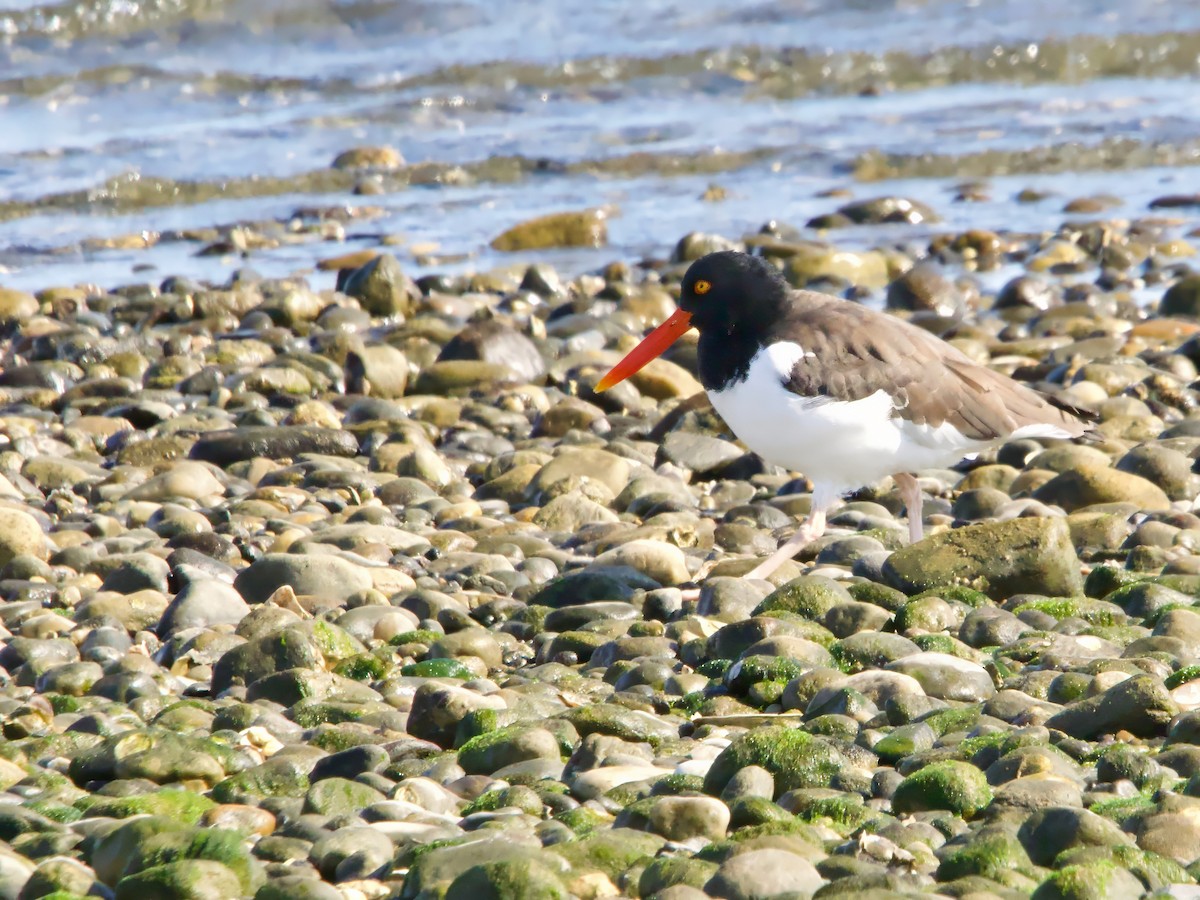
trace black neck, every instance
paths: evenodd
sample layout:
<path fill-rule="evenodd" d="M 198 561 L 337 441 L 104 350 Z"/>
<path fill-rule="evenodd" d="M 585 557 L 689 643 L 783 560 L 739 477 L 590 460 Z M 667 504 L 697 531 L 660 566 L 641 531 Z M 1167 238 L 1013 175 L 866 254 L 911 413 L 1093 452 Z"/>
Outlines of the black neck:
<path fill-rule="evenodd" d="M 698 343 L 698 372 L 701 383 L 708 390 L 721 390 L 748 378 L 751 359 L 763 348 L 759 338 L 736 327 L 728 331 L 705 330 L 701 332 Z"/>

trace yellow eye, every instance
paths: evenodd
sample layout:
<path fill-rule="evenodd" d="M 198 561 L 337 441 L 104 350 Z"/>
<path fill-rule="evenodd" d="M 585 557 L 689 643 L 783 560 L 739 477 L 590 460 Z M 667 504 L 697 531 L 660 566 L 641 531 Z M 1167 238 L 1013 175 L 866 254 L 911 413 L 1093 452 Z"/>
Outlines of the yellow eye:
<path fill-rule="evenodd" d="M 693 292 L 698 295 L 703 295 L 709 292 L 712 286 L 709 281 L 701 279 L 696 281 L 693 287 Z"/>

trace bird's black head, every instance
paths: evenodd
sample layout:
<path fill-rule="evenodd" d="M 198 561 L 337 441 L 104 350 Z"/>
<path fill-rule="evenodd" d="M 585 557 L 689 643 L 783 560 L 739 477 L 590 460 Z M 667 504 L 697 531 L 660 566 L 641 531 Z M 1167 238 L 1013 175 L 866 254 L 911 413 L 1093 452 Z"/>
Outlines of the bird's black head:
<path fill-rule="evenodd" d="M 700 381 L 709 390 L 721 390 L 732 381 L 747 377 L 751 360 L 770 339 L 773 327 L 786 318 L 789 299 L 789 286 L 776 268 L 768 261 L 737 252 L 724 251 L 706 255 L 692 264 L 683 278 L 678 310 L 648 335 L 596 384 L 596 391 L 604 391 L 634 374 L 663 352 L 692 327 L 699 329 L 698 358 Z"/>
<path fill-rule="evenodd" d="M 788 285 L 778 268 L 765 259 L 734 251 L 721 251 L 706 255 L 691 264 L 682 281 L 678 306 L 691 315 L 691 324 L 702 333 L 742 334 L 761 334 L 780 318 L 787 303 Z"/>

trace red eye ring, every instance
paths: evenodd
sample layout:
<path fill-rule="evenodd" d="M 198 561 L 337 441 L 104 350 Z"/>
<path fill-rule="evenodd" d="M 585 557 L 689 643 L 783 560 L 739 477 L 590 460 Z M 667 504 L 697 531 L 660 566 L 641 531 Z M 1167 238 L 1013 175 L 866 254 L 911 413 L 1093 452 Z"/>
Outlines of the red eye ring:
<path fill-rule="evenodd" d="M 693 287 L 693 293 L 700 295 L 708 293 L 711 289 L 712 285 L 709 281 L 702 279 L 696 281 Z"/>

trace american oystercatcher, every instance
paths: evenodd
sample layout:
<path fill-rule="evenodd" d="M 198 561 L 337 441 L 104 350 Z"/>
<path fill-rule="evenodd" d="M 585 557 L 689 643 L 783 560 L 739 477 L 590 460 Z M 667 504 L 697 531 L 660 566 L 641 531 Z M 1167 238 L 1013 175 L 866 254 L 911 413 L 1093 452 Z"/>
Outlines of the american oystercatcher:
<path fill-rule="evenodd" d="M 724 251 L 705 255 L 690 266 L 682 281 L 678 309 L 596 384 L 602 392 L 635 373 L 693 327 L 699 331 L 698 375 L 712 404 L 738 438 L 767 462 L 804 474 L 813 484 L 811 512 L 792 537 L 745 577 L 764 578 L 824 532 L 826 511 L 844 494 L 892 475 L 906 506 L 911 541 L 922 538 L 922 494 L 913 471 L 951 465 L 982 450 L 1019 438 L 1077 438 L 1091 428 L 1019 382 L 977 363 L 941 339 L 896 317 L 824 294 L 792 288 L 772 262 L 740 252 Z"/>

